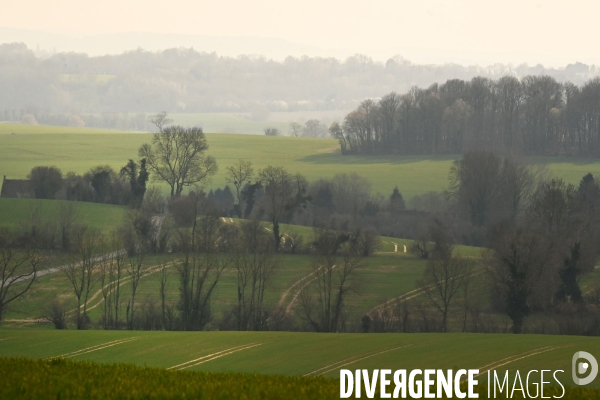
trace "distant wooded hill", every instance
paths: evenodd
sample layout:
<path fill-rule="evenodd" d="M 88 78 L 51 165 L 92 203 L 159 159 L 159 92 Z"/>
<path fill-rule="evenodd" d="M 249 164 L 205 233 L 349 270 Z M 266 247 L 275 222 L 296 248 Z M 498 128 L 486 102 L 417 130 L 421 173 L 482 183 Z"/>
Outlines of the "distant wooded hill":
<path fill-rule="evenodd" d="M 348 110 L 357 106 L 364 98 L 376 98 L 390 89 L 403 92 L 414 86 L 426 87 L 434 83 L 454 79 L 468 80 L 476 76 L 497 79 L 505 75 L 520 77 L 531 75 L 548 75 L 560 82 L 571 81 L 578 85 L 600 74 L 600 67 L 576 63 L 561 69 L 551 69 L 540 66 L 514 66 L 498 64 L 490 67 L 464 66 L 454 64 L 436 65 L 416 65 L 397 56 L 381 64 L 364 55 L 356 55 L 343 61 L 332 58 L 288 57 L 281 63 L 259 56 L 220 57 L 216 54 L 181 48 L 152 53 L 139 49 L 121 54 L 93 57 L 80 53 L 59 53 L 44 58 L 36 57 L 35 52 L 22 43 L 0 44 L 0 120 L 20 120 L 26 114 L 31 114 L 41 123 L 53 123 L 50 116 L 59 114 L 74 117 L 86 114 L 130 113 L 135 115 L 160 111 L 177 112 L 250 112 L 259 119 L 265 112 L 311 110 Z M 66 122 L 76 125 L 81 122 L 78 118 L 65 118 Z"/>

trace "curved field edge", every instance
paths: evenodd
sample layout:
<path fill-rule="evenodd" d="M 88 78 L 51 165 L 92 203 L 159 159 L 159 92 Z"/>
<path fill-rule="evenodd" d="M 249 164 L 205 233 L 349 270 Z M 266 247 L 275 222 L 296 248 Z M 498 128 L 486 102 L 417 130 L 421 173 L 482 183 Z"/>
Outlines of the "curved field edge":
<path fill-rule="evenodd" d="M 0 357 L 24 357 L 40 359 L 63 357 L 75 360 L 105 363 L 130 363 L 140 366 L 215 372 L 228 372 L 339 377 L 339 369 L 444 369 L 479 369 L 482 373 L 488 365 L 499 372 L 507 371 L 511 373 L 542 369 L 563 370 L 557 377 L 567 386 L 573 385 L 571 378 L 571 358 L 576 351 L 584 351 L 600 356 L 600 341 L 593 337 L 536 335 L 476 334 L 333 334 L 286 332 L 228 332 L 67 331 L 0 329 Z M 591 386 L 599 386 L 599 379 Z M 480 378 L 487 379 L 484 373 Z"/>
<path fill-rule="evenodd" d="M 178 399 L 182 398 L 205 399 L 288 399 L 291 395 L 295 399 L 339 399 L 339 380 L 329 378 L 250 374 L 171 371 L 148 367 L 140 367 L 129 364 L 101 364 L 61 359 L 47 360 L 36 360 L 20 358 L 0 358 L 0 398 L 7 399 L 124 399 Z M 572 388 L 566 387 L 563 398 L 578 400 L 597 399 L 600 394 L 600 389 Z M 555 387 L 548 387 L 543 394 L 550 396 L 561 396 L 562 389 Z M 476 391 L 481 399 L 488 399 L 485 385 L 479 384 Z M 514 399 L 524 398 L 517 391 Z M 378 392 L 375 398 L 381 398 Z"/>

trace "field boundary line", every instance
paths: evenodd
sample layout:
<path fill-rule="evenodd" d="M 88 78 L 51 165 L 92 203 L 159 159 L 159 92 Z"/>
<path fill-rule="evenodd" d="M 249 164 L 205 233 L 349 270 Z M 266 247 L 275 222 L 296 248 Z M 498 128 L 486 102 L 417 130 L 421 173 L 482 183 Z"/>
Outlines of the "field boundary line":
<path fill-rule="evenodd" d="M 183 366 L 187 364 L 193 363 L 207 358 L 218 355 L 225 352 L 243 347 L 248 345 L 249 344 L 245 344 L 241 345 L 226 349 L 210 354 L 200 357 L 196 359 L 185 362 L 171 367 L 165 368 L 168 370 L 177 368 Z"/>
<path fill-rule="evenodd" d="M 181 370 L 197 366 L 202 364 L 222 357 L 228 355 L 244 350 L 263 345 L 265 342 L 261 343 L 258 343 L 250 345 L 227 352 L 208 359 L 201 361 L 197 363 L 186 366 L 178 369 L 179 370 Z"/>
<path fill-rule="evenodd" d="M 139 335 L 138 337 L 127 338 L 123 339 L 119 339 L 108 342 L 103 343 L 75 351 L 56 356 L 50 357 L 47 359 L 65 358 L 72 357 L 103 349 L 109 347 L 120 344 L 129 342 L 135 340 L 139 339 Z"/>

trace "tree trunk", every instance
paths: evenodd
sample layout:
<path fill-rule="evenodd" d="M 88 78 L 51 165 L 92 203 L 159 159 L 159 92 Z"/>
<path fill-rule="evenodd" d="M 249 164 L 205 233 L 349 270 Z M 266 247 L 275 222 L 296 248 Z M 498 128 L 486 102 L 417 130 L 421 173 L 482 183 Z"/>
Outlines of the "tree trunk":
<path fill-rule="evenodd" d="M 279 224 L 278 220 L 273 220 L 273 233 L 275 241 L 275 251 L 279 252 L 281 237 L 279 233 Z"/>

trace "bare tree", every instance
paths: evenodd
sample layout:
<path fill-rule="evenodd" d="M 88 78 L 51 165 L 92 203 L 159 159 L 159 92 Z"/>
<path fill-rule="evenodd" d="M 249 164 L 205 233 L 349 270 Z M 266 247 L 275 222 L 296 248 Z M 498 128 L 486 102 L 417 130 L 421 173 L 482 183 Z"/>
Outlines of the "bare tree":
<path fill-rule="evenodd" d="M 194 252 L 187 252 L 177 266 L 180 280 L 180 300 L 178 306 L 184 330 L 203 330 L 210 321 L 212 317 L 211 302 L 214 291 L 224 271 L 230 263 L 230 257 L 221 254 L 209 253 L 198 254 Z"/>
<path fill-rule="evenodd" d="M 290 124 L 290 128 L 289 133 L 290 131 L 290 136 L 297 137 L 303 136 L 302 135 L 303 129 L 302 125 L 297 122 L 291 122 Z"/>
<path fill-rule="evenodd" d="M 279 248 L 281 237 L 279 227 L 279 223 L 284 214 L 292 208 L 297 193 L 292 176 L 282 167 L 277 167 L 269 166 L 259 172 L 260 180 L 264 188 L 268 204 L 268 208 L 267 212 L 272 223 L 276 252 Z"/>
<path fill-rule="evenodd" d="M 469 262 L 459 257 L 453 256 L 453 246 L 450 238 L 446 232 L 440 227 L 436 227 L 432 229 L 433 249 L 424 272 L 423 278 L 418 281 L 418 285 L 425 293 L 433 305 L 442 315 L 442 328 L 443 332 L 447 332 L 447 319 L 450 306 L 455 296 L 463 286 L 465 277 L 470 268 Z"/>
<path fill-rule="evenodd" d="M 506 232 L 498 237 L 492 244 L 492 251 L 486 256 L 487 269 L 493 285 L 499 288 L 502 295 L 506 300 L 505 307 L 506 312 L 513 322 L 513 333 L 521 333 L 524 319 L 530 312 L 530 307 L 535 285 L 547 285 L 549 282 L 543 282 L 540 278 L 546 263 L 545 249 L 538 236 L 520 229 L 514 229 Z"/>
<path fill-rule="evenodd" d="M 103 249 L 104 242 L 103 237 L 99 231 L 91 228 L 86 228 L 76 242 L 72 254 L 73 263 L 63 270 L 72 286 L 77 300 L 76 319 L 77 325 L 77 329 L 84 329 L 87 323 L 87 306 L 89 295 L 95 281 L 94 270 L 101 258 L 100 256 Z M 81 310 L 83 305 L 83 315 Z"/>
<path fill-rule="evenodd" d="M 459 257 L 452 256 L 443 258 L 435 257 L 429 259 L 425 270 L 423 279 L 418 282 L 419 287 L 422 288 L 429 299 L 434 306 L 442 315 L 442 332 L 448 332 L 447 322 L 449 309 L 453 300 L 461 288 L 463 288 L 465 275 L 469 270 L 469 261 Z"/>
<path fill-rule="evenodd" d="M 148 121 L 157 127 L 160 133 L 162 133 L 163 129 L 164 126 L 169 124 L 173 122 L 173 120 L 172 119 L 168 117 L 168 115 L 166 111 L 162 111 L 162 112 L 152 115 L 148 117 Z"/>
<path fill-rule="evenodd" d="M 191 232 L 186 230 L 179 230 L 179 246 L 183 251 L 183 258 L 175 263 L 179 276 L 179 301 L 177 305 L 181 318 L 183 330 L 203 330 L 212 318 L 211 302 L 215 289 L 225 270 L 231 263 L 231 255 L 218 253 L 218 230 L 220 223 L 220 219 L 212 215 L 199 217 L 200 209 L 200 196 L 193 195 L 195 202 L 193 221 Z"/>
<path fill-rule="evenodd" d="M 169 311 L 167 304 L 167 293 L 169 286 L 169 274 L 167 266 L 163 263 L 158 274 L 159 291 L 161 302 L 161 316 L 163 329 L 168 330 L 172 329 L 172 316 Z"/>
<path fill-rule="evenodd" d="M 78 218 L 77 206 L 75 202 L 68 202 L 59 204 L 59 218 L 60 240 L 62 249 L 66 251 L 70 250 L 71 243 L 73 239 L 72 236 L 74 227 L 76 222 Z"/>
<path fill-rule="evenodd" d="M 113 298 L 112 303 L 114 308 L 113 327 L 118 330 L 120 323 L 119 318 L 121 306 L 121 279 L 127 263 L 127 253 L 121 250 L 123 246 L 117 234 L 113 234 L 112 241 L 112 250 L 113 250 L 110 261 L 111 265 L 111 276 L 112 288 L 111 293 Z"/>
<path fill-rule="evenodd" d="M 9 234 L 5 231 L 0 231 L 0 324 L 4 314 L 8 308 L 9 304 L 22 296 L 29 290 L 36 279 L 41 261 L 40 256 L 33 250 L 28 249 L 22 250 L 17 250 L 14 246 Z"/>
<path fill-rule="evenodd" d="M 143 254 L 141 254 L 134 258 L 129 258 L 128 263 L 127 271 L 129 275 L 130 279 L 131 287 L 131 296 L 127 304 L 127 321 L 128 329 L 132 330 L 134 327 L 135 305 L 135 300 L 137 293 L 139 285 L 140 280 L 144 272 L 145 266 L 145 258 Z"/>
<path fill-rule="evenodd" d="M 251 220 L 243 223 L 241 227 L 241 233 L 233 261 L 237 274 L 238 296 L 238 308 L 237 312 L 238 322 L 238 330 L 260 330 L 264 328 L 265 321 L 263 304 L 266 289 L 272 278 L 276 265 L 273 256 L 274 251 L 272 242 L 268 238 L 263 226 L 259 221 Z"/>
<path fill-rule="evenodd" d="M 243 214 L 242 203 L 241 199 L 242 193 L 242 189 L 246 184 L 251 182 L 254 171 L 252 167 L 251 161 L 245 161 L 241 159 L 235 164 L 227 168 L 226 181 L 234 185 L 235 189 L 237 204 L 235 207 L 239 218 L 242 218 Z"/>
<path fill-rule="evenodd" d="M 363 266 L 361 259 L 353 255 L 347 240 L 348 236 L 332 230 L 320 230 L 315 232 L 315 243 L 316 253 L 313 257 L 311 263 L 315 279 L 301 291 L 301 300 L 305 318 L 316 331 L 323 332 L 337 332 L 344 329 L 344 309 L 347 296 L 352 292 L 356 292 L 358 288 L 358 282 L 356 278 L 356 271 Z"/>
<path fill-rule="evenodd" d="M 180 196 L 185 187 L 202 185 L 208 182 L 218 169 L 216 161 L 213 157 L 204 154 L 208 147 L 206 138 L 201 128 L 184 128 L 180 126 L 172 126 L 164 129 L 160 132 L 154 134 L 151 144 L 143 144 L 138 151 L 140 157 L 146 159 L 149 169 L 153 174 L 153 180 L 164 181 L 171 187 L 171 196 Z"/>

